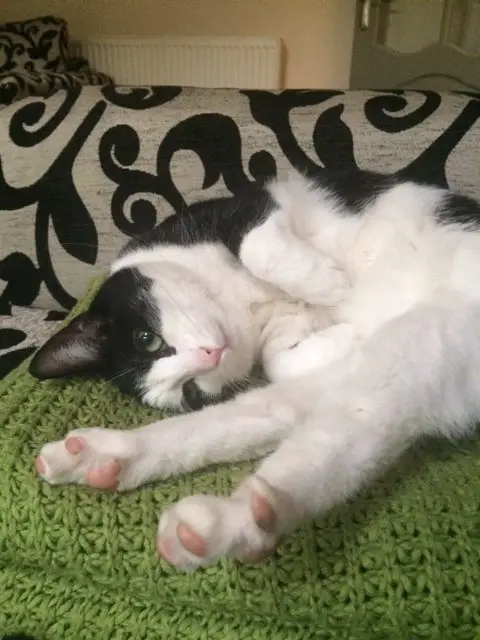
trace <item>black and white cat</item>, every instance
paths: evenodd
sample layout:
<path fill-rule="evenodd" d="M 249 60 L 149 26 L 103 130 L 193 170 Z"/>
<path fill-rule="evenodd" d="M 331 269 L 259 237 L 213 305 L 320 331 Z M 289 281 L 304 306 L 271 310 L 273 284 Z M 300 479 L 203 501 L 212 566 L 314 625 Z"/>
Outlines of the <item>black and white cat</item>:
<path fill-rule="evenodd" d="M 30 371 L 39 378 L 98 373 L 151 405 L 196 408 L 214 401 L 214 405 L 129 431 L 96 428 L 73 431 L 63 441 L 46 444 L 36 462 L 39 475 L 52 484 L 77 483 L 105 489 L 130 490 L 148 482 L 215 463 L 263 457 L 255 474 L 245 480 L 231 497 L 195 496 L 183 499 L 162 514 L 158 531 L 158 552 L 179 569 L 192 570 L 228 555 L 253 562 L 273 552 L 281 537 L 353 493 L 379 469 L 422 435 L 460 436 L 469 433 L 480 412 L 480 205 L 469 198 L 432 186 L 367 172 L 323 173 L 311 178 L 300 175 L 258 186 L 237 197 L 196 204 L 186 214 L 168 219 L 148 239 L 130 242 L 112 266 L 111 273 L 87 312 L 47 343 L 34 358 Z M 260 361 L 271 384 L 226 399 Z"/>

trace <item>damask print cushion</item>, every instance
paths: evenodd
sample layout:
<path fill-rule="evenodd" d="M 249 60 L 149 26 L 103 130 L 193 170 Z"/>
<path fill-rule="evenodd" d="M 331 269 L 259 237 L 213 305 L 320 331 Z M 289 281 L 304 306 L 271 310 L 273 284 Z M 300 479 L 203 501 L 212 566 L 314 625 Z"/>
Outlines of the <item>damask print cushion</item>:
<path fill-rule="evenodd" d="M 49 16 L 23 22 L 8 23 L 0 27 L 0 107 L 7 105 L 29 96 L 39 96 L 46 97 L 58 90 L 84 85 L 106 85 L 113 84 L 113 79 L 106 74 L 91 69 L 86 59 L 68 56 L 69 39 L 67 23 L 59 18 Z"/>
<path fill-rule="evenodd" d="M 93 277 L 104 271 L 128 238 L 145 232 L 198 199 L 234 193 L 252 181 L 287 173 L 292 167 L 310 169 L 358 167 L 403 174 L 450 187 L 480 198 L 480 169 L 478 159 L 480 144 L 480 95 L 464 93 L 441 94 L 430 91 L 328 91 L 324 90 L 249 91 L 161 87 L 75 86 L 46 98 L 27 98 L 0 110 L 0 217 L 2 228 L 0 251 L 0 308 L 9 309 L 11 305 L 70 310 Z"/>
<path fill-rule="evenodd" d="M 44 16 L 24 21 L 6 23 L 0 26 L 0 75 L 14 71 L 18 72 L 47 71 L 61 72 L 65 70 L 65 63 L 68 53 L 68 30 L 66 21 L 60 18 L 52 16 Z"/>

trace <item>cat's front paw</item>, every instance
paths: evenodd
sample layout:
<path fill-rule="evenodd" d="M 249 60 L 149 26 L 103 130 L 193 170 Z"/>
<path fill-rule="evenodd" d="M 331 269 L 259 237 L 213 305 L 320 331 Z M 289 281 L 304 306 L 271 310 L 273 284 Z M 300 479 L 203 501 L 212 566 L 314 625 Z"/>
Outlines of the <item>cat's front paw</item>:
<path fill-rule="evenodd" d="M 341 269 L 337 267 L 331 267 L 325 274 L 317 276 L 319 278 L 312 281 L 307 280 L 299 286 L 303 289 L 301 298 L 311 305 L 319 305 L 329 307 L 336 307 L 343 303 L 350 297 L 352 288 L 345 272 Z M 321 287 L 317 286 L 319 282 L 323 283 Z"/>
<path fill-rule="evenodd" d="M 230 498 L 217 497 L 209 495 L 198 495 L 185 498 L 163 512 L 158 527 L 157 548 L 160 556 L 177 568 L 186 571 L 192 571 L 203 566 L 211 565 L 223 557 L 232 556 L 246 563 L 258 563 L 273 554 L 279 542 L 276 507 L 277 496 L 270 486 L 260 478 L 253 476 L 243 486 L 240 491 Z"/>
<path fill-rule="evenodd" d="M 72 431 L 64 440 L 45 444 L 35 462 L 35 467 L 38 474 L 50 484 L 79 484 L 105 490 L 126 490 L 134 488 L 140 484 L 138 471 L 141 466 L 141 458 L 140 441 L 134 432 L 92 428 Z"/>

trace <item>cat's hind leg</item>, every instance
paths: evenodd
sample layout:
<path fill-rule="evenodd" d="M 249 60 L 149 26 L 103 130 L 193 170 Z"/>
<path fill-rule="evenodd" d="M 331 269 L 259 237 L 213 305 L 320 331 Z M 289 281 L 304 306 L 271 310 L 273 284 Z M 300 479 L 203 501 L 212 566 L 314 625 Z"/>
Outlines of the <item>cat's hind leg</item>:
<path fill-rule="evenodd" d="M 291 532 L 304 520 L 319 515 L 350 496 L 422 435 L 437 435 L 452 438 L 469 434 L 480 415 L 480 308 L 459 298 L 437 305 L 420 307 L 388 323 L 364 345 L 361 353 L 337 363 L 325 371 L 318 386 L 303 380 L 303 388 L 296 386 L 299 405 L 316 405 L 316 409 L 305 413 L 296 430 L 292 431 L 272 454 L 261 463 L 255 475 L 244 482 L 238 491 L 230 497 L 194 496 L 181 501 L 167 510 L 160 522 L 158 548 L 167 560 L 181 569 L 191 569 L 210 564 L 224 556 L 243 558 L 270 552 L 282 536 Z M 253 506 L 259 495 L 263 500 L 263 509 L 269 512 L 267 526 L 263 526 Z"/>
<path fill-rule="evenodd" d="M 157 549 L 160 556 L 176 567 L 185 571 L 189 571 L 208 565 L 225 556 L 233 556 L 246 563 L 255 564 L 265 559 L 274 553 L 281 539 L 277 529 L 278 514 L 284 509 L 288 509 L 290 502 L 282 503 L 282 496 L 259 477 L 251 476 L 231 498 L 202 495 L 188 497 L 163 512 L 159 521 L 157 543 Z"/>

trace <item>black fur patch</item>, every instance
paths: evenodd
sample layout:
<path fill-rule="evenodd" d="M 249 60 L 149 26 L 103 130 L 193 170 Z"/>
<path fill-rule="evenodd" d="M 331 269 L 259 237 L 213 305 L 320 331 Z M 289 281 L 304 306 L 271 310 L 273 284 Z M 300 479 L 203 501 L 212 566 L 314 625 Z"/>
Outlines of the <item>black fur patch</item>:
<path fill-rule="evenodd" d="M 165 244 L 185 246 L 207 242 L 222 242 L 234 255 L 238 256 L 239 247 L 247 232 L 265 219 L 274 207 L 274 203 L 269 193 L 262 186 L 254 184 L 237 196 L 213 199 L 195 203 L 184 212 L 169 217 L 153 230 L 143 237 L 131 240 L 124 248 L 120 255 L 124 255 L 140 249 Z"/>
<path fill-rule="evenodd" d="M 480 204 L 475 200 L 467 196 L 449 193 L 443 197 L 442 205 L 438 208 L 436 213 L 438 222 L 445 224 L 457 224 L 469 228 L 473 230 L 480 229 Z"/>
<path fill-rule="evenodd" d="M 361 214 L 367 206 L 377 198 L 400 182 L 397 176 L 393 174 L 383 174 L 375 172 L 358 170 L 344 171 L 333 171 L 325 170 L 311 177 L 318 186 L 329 191 L 347 209 L 349 213 Z"/>
<path fill-rule="evenodd" d="M 142 383 L 153 363 L 159 356 L 139 352 L 134 345 L 133 334 L 134 330 L 150 330 L 158 333 L 161 319 L 151 297 L 152 281 L 135 268 L 126 268 L 115 273 L 107 279 L 94 299 L 88 312 L 92 316 L 102 320 L 106 339 L 103 350 L 102 372 L 104 377 L 111 380 L 122 392 L 137 394 L 144 390 Z M 171 346 L 162 352 L 163 358 L 172 355 L 175 351 Z"/>
<path fill-rule="evenodd" d="M 241 243 L 248 232 L 265 220 L 275 207 L 275 202 L 264 186 L 258 183 L 254 183 L 234 196 L 207 200 L 194 203 L 185 211 L 169 217 L 158 226 L 143 237 L 132 239 L 123 249 L 120 255 L 124 255 L 142 248 L 154 247 L 160 244 L 169 244 L 185 246 L 206 242 L 222 242 L 237 258 Z M 330 191 L 350 213 L 357 214 L 362 212 L 367 204 L 396 184 L 399 180 L 396 176 L 357 170 L 337 172 L 321 170 L 314 174 L 306 176 L 311 179 L 320 187 Z"/>

